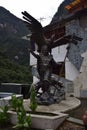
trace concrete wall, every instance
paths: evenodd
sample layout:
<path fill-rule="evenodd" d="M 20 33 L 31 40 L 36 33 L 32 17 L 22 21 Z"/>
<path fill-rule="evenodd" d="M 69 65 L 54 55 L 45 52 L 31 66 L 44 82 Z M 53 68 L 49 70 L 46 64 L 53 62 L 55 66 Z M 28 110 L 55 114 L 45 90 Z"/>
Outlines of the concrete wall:
<path fill-rule="evenodd" d="M 67 57 L 65 64 L 65 69 L 66 79 L 73 81 L 74 81 L 79 74 L 79 72 L 74 65 L 70 62 L 68 58 Z"/>
<path fill-rule="evenodd" d="M 10 83 L 1 83 L 0 86 L 0 92 L 4 92 L 16 94 L 22 94 L 24 98 L 25 98 L 29 97 L 28 93 L 29 94 L 30 85 L 28 84 L 24 84 Z"/>
<path fill-rule="evenodd" d="M 76 46 L 72 44 L 71 45 L 71 46 L 68 57 L 69 59 L 75 66 L 78 70 L 80 69 L 83 59 L 81 56 L 81 54 L 85 52 L 87 49 L 87 21 L 86 23 L 87 19 L 85 14 L 82 14 L 84 15 L 80 17 L 71 21 L 66 24 L 66 32 L 67 36 L 69 34 L 74 34 L 79 37 L 83 38 L 83 40 L 78 42 L 78 45 Z M 84 16 L 84 20 L 83 18 Z"/>
<path fill-rule="evenodd" d="M 72 77 L 73 77 L 74 96 L 76 96 L 76 97 L 84 97 L 84 96 L 87 97 L 87 52 L 86 52 L 87 51 L 87 13 L 84 13 L 82 16 L 79 16 L 79 17 L 67 23 L 66 25 L 66 33 L 68 35 L 68 34 L 75 34 L 77 36 L 80 37 L 84 39 L 82 41 L 78 42 L 78 45 L 76 46 L 72 44 L 71 44 L 71 48 L 70 49 L 68 57 L 72 64 L 72 65 L 70 65 L 70 66 L 72 66 L 71 68 L 73 68 L 73 66 L 72 65 L 74 65 L 74 67 L 76 67 L 76 69 L 75 68 L 72 70 L 72 69 L 71 69 L 71 73 L 73 75 Z M 76 75 L 73 75 L 73 70 L 76 71 Z M 68 73 L 68 70 L 66 70 L 66 73 Z M 76 69 L 78 69 L 76 70 Z M 86 52 L 86 53 L 85 52 Z M 69 65 L 68 65 L 69 66 Z M 78 70 L 78 71 L 77 71 Z M 76 76 L 77 75 L 77 76 Z"/>
<path fill-rule="evenodd" d="M 30 66 L 35 65 L 37 64 L 37 60 L 30 52 Z M 34 52 L 37 53 L 37 51 Z"/>
<path fill-rule="evenodd" d="M 57 47 L 53 49 L 52 48 L 52 53 L 54 58 L 56 62 L 63 62 L 66 54 L 67 52 L 66 47 L 68 46 L 66 45 L 62 45 L 64 46 Z"/>

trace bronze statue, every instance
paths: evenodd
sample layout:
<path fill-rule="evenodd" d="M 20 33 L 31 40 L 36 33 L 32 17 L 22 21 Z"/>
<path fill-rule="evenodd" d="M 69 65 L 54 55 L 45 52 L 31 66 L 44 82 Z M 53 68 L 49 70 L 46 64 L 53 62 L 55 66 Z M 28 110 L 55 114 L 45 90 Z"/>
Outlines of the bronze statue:
<path fill-rule="evenodd" d="M 49 81 L 51 76 L 52 70 L 52 65 L 51 64 L 53 63 L 51 63 L 53 59 L 53 56 L 50 54 L 49 53 L 48 48 L 45 44 L 41 49 L 41 53 L 40 51 L 39 55 L 34 53 L 32 50 L 29 50 L 36 59 L 37 57 L 37 68 L 40 78 L 41 81 L 45 80 Z"/>
<path fill-rule="evenodd" d="M 58 64 L 54 61 L 53 57 L 49 52 L 48 46 L 47 45 L 43 45 L 41 49 L 41 53 L 40 51 L 39 55 L 34 53 L 31 49 L 28 49 L 32 54 L 36 59 L 37 57 L 37 69 L 40 79 L 40 83 L 38 84 L 42 85 L 43 92 L 44 91 L 46 91 L 49 87 L 51 79 L 52 71 L 54 63 L 55 65 Z M 38 88 L 39 90 L 39 87 Z"/>
<path fill-rule="evenodd" d="M 48 39 L 44 36 L 43 29 L 43 28 L 40 22 L 39 22 L 29 14 L 25 11 L 23 12 L 22 12 L 24 20 L 25 19 L 24 23 L 25 22 L 31 32 L 32 33 L 31 38 L 36 43 L 38 47 L 38 50 L 36 50 L 40 53 L 39 54 L 33 53 L 35 52 L 30 49 L 27 50 L 30 51 L 33 56 L 37 59 L 37 69 L 40 79 L 39 77 L 40 81 L 34 86 L 37 88 L 35 88 L 38 95 L 39 91 L 40 87 L 42 90 L 42 91 L 41 95 L 39 99 L 40 103 L 44 100 L 43 102 L 47 103 L 48 105 L 50 102 L 53 103 L 55 99 L 53 98 L 55 91 L 53 94 L 49 92 L 52 86 L 52 90 L 53 92 L 54 88 L 58 91 L 60 91 L 59 87 L 63 88 L 63 87 L 62 83 L 59 82 L 57 77 L 57 80 L 54 79 L 56 79 L 55 76 L 54 77 L 52 73 L 53 71 L 53 67 L 57 66 L 57 64 L 53 58 L 52 53 L 51 55 L 51 50 L 52 46 L 55 41 L 54 40 L 54 35 L 49 39 Z M 53 78 L 51 77 L 53 76 Z M 45 100 L 44 98 L 45 96 Z M 59 94 L 58 95 L 59 97 Z M 57 98 L 58 100 L 58 97 Z"/>

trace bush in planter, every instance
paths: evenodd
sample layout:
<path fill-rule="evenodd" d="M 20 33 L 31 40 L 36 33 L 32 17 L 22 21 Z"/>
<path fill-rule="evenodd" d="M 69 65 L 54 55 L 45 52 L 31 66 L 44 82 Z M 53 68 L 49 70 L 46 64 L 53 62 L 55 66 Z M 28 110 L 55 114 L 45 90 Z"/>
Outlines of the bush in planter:
<path fill-rule="evenodd" d="M 17 113 L 18 122 L 17 123 L 13 128 L 25 130 L 29 130 L 31 125 L 31 119 L 30 115 L 28 116 L 26 116 L 26 111 L 24 109 L 20 109 L 22 110 L 18 112 Z"/>
<path fill-rule="evenodd" d="M 12 95 L 12 98 L 11 103 L 12 107 L 17 113 L 17 119 L 18 119 L 17 123 L 13 128 L 25 130 L 29 130 L 29 129 L 31 126 L 31 116 L 29 115 L 30 116 L 26 116 L 26 110 L 24 108 L 23 103 L 23 99 L 17 99 L 16 95 Z M 36 93 L 34 87 L 31 88 L 30 102 L 30 106 L 29 107 L 31 108 L 32 112 L 36 112 L 35 111 L 37 107 L 36 97 Z"/>
<path fill-rule="evenodd" d="M 7 104 L 4 108 L 0 106 L 0 127 L 4 127 L 8 124 L 9 120 L 8 108 Z"/>
<path fill-rule="evenodd" d="M 24 108 L 23 103 L 23 99 L 17 99 L 15 95 L 12 96 L 12 102 L 11 100 L 12 107 L 17 113 L 17 119 L 18 119 L 17 123 L 13 128 L 25 130 L 29 130 L 29 129 L 31 125 L 31 116 L 29 115 L 28 117 L 26 114 L 26 110 Z"/>
<path fill-rule="evenodd" d="M 33 113 L 34 112 L 35 112 L 37 107 L 36 94 L 35 87 L 33 85 L 31 88 L 30 101 L 30 105 L 29 106 Z"/>
<path fill-rule="evenodd" d="M 16 95 L 12 95 L 11 101 L 11 105 L 13 109 L 17 112 L 17 111 L 21 111 L 21 110 L 23 107 L 23 99 L 17 99 Z"/>

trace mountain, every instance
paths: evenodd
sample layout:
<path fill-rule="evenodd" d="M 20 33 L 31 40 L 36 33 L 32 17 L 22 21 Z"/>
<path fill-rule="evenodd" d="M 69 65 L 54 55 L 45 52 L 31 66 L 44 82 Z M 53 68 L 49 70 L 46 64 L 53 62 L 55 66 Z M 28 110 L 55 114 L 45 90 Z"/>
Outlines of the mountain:
<path fill-rule="evenodd" d="M 27 51 L 27 47 L 28 48 L 30 44 L 29 41 L 22 39 L 22 37 L 30 33 L 29 31 L 21 19 L 18 18 L 14 15 L 4 8 L 0 6 L 0 52 L 3 52 L 9 59 L 18 63 L 22 65 L 28 65 L 29 59 L 29 55 Z"/>
<path fill-rule="evenodd" d="M 58 21 L 62 19 L 68 15 L 68 12 L 65 8 L 65 6 L 74 1 L 75 0 L 64 0 L 60 5 L 57 10 L 57 11 L 53 17 L 51 23 L 55 23 L 53 22 Z"/>
<path fill-rule="evenodd" d="M 29 41 L 23 39 L 23 35 L 24 36 L 30 33 L 29 31 L 21 19 L 18 18 L 14 15 L 4 8 L 0 6 L 0 83 L 3 82 L 8 82 L 25 83 L 31 83 L 32 81 L 32 77 L 31 72 L 28 66 L 29 60 L 29 54 L 27 50 L 27 49 L 30 45 Z M 68 13 L 65 9 L 64 7 L 70 2 L 74 0 L 64 0 L 64 1 L 60 6 L 54 16 L 52 20 L 52 22 L 55 22 L 57 19 L 57 21 L 66 16 Z"/>

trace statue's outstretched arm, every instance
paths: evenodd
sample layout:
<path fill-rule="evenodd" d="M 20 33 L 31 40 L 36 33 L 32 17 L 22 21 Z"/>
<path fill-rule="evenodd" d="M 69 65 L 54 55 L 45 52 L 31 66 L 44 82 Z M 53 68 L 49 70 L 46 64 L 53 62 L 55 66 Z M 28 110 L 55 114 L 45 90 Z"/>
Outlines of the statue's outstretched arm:
<path fill-rule="evenodd" d="M 39 55 L 34 53 L 31 49 L 28 49 L 28 50 L 34 57 L 38 59 L 39 57 Z"/>

